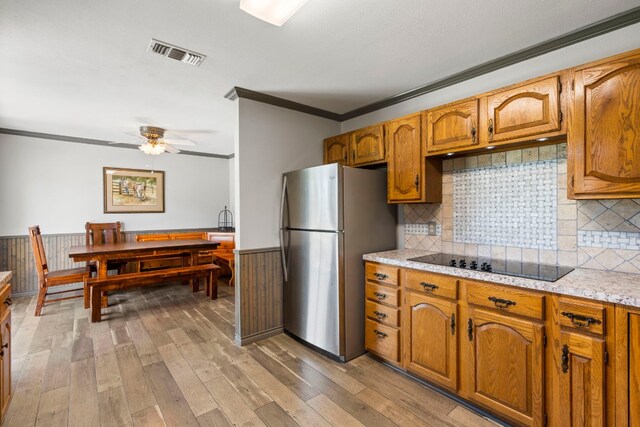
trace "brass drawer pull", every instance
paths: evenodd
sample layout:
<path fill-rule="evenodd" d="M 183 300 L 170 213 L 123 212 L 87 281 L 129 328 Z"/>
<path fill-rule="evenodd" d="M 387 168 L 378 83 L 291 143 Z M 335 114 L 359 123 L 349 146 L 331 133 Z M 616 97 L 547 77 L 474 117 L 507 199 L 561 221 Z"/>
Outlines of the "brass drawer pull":
<path fill-rule="evenodd" d="M 379 320 L 383 320 L 387 318 L 388 317 L 386 313 L 381 312 L 377 311 L 374 311 L 374 313 Z"/>
<path fill-rule="evenodd" d="M 388 278 L 389 276 L 385 274 L 381 273 L 374 273 L 374 276 L 379 280 L 384 280 Z"/>
<path fill-rule="evenodd" d="M 383 332 L 376 329 L 374 329 L 374 333 L 376 334 L 378 339 L 383 339 L 389 336 L 388 335 L 388 334 Z"/>
<path fill-rule="evenodd" d="M 6 306 L 10 306 L 12 305 L 12 301 L 11 298 L 6 298 L 4 302 L 4 304 L 8 305 Z"/>
<path fill-rule="evenodd" d="M 8 348 L 9 344 L 7 343 L 6 343 L 0 347 L 0 356 L 4 356 L 4 349 L 7 348 Z"/>
<path fill-rule="evenodd" d="M 562 355 L 561 359 L 562 365 L 561 363 L 562 371 L 563 373 L 567 373 L 569 368 L 568 366 L 569 360 L 569 356 L 568 358 L 569 352 L 569 347 L 565 344 L 562 349 Z"/>
<path fill-rule="evenodd" d="M 424 291 L 428 291 L 432 292 L 440 288 L 437 285 L 424 282 L 421 282 L 420 285 L 423 286 L 424 290 Z"/>
<path fill-rule="evenodd" d="M 562 312 L 561 315 L 570 319 L 573 324 L 578 327 L 588 327 L 592 324 L 602 324 L 601 320 L 591 317 L 576 314 L 569 312 Z"/>
<path fill-rule="evenodd" d="M 488 300 L 494 303 L 497 308 L 507 308 L 510 306 L 515 306 L 516 302 L 515 301 L 507 300 L 491 296 L 492 297 L 488 297 Z"/>
<path fill-rule="evenodd" d="M 384 300 L 386 299 L 388 295 L 384 293 L 378 292 L 374 292 L 374 294 L 377 298 L 379 300 Z"/>
<path fill-rule="evenodd" d="M 467 332 L 469 341 L 473 341 L 473 320 L 471 319 L 468 320 L 468 325 Z"/>
<path fill-rule="evenodd" d="M 455 315 L 453 312 L 450 319 L 450 325 L 451 335 L 455 335 L 456 322 Z"/>

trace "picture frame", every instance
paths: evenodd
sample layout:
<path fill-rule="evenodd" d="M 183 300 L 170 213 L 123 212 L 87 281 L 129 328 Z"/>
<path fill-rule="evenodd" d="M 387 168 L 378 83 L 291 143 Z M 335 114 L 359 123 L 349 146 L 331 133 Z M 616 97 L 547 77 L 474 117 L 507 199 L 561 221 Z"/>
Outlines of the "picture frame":
<path fill-rule="evenodd" d="M 104 213 L 165 213 L 164 194 L 165 176 L 164 171 L 109 167 L 103 167 Z"/>

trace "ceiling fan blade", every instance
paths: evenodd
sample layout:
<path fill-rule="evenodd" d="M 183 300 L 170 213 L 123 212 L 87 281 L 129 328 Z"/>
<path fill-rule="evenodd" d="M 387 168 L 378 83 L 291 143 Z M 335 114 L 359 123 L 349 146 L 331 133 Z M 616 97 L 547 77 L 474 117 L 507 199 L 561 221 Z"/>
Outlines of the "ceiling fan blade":
<path fill-rule="evenodd" d="M 211 129 L 168 129 L 167 128 L 166 133 L 173 134 L 215 134 L 219 132 L 219 131 Z"/>
<path fill-rule="evenodd" d="M 109 143 L 110 145 L 115 144 L 119 144 L 136 145 L 140 145 L 141 143 L 142 142 L 124 141 L 110 141 Z"/>
<path fill-rule="evenodd" d="M 197 145 L 193 142 L 189 140 L 185 139 L 177 139 L 171 138 L 169 139 L 163 138 L 163 141 L 170 144 L 180 146 L 193 146 Z"/>
<path fill-rule="evenodd" d="M 165 144 L 165 150 L 170 153 L 172 154 L 176 154 L 180 152 L 180 150 L 174 147 L 173 146 L 166 143 Z"/>

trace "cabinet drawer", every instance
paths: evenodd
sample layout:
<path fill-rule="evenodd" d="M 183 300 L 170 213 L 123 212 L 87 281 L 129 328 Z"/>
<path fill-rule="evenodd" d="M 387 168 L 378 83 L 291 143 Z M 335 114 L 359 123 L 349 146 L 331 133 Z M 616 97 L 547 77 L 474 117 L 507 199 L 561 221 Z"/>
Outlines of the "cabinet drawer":
<path fill-rule="evenodd" d="M 391 360 L 399 363 L 399 331 L 393 328 L 381 324 L 372 320 L 368 319 L 366 320 L 365 341 L 365 345 L 366 349 Z"/>
<path fill-rule="evenodd" d="M 581 301 L 565 298 L 559 298 L 559 322 L 561 326 L 600 335 L 604 334 L 605 326 L 605 309 L 603 305 L 596 303 Z"/>
<path fill-rule="evenodd" d="M 404 270 L 404 275 L 403 282 L 405 289 L 419 292 L 425 294 L 437 296 L 452 299 L 457 299 L 457 289 L 458 281 L 456 278 L 448 276 L 412 270 Z"/>
<path fill-rule="evenodd" d="M 392 288 L 371 283 L 366 283 L 366 299 L 377 302 L 396 307 L 397 308 L 399 304 L 399 290 Z"/>
<path fill-rule="evenodd" d="M 10 285 L 6 285 L 0 292 L 0 318 L 3 318 L 6 312 L 9 308 L 12 303 L 11 300 L 11 287 Z"/>
<path fill-rule="evenodd" d="M 387 306 L 370 301 L 366 301 L 366 316 L 371 319 L 384 323 L 391 326 L 398 327 L 400 324 L 400 313 L 399 309 Z"/>
<path fill-rule="evenodd" d="M 367 280 L 385 284 L 392 286 L 398 286 L 398 268 L 386 265 L 366 263 L 365 268 L 365 276 Z"/>
<path fill-rule="evenodd" d="M 508 288 L 497 285 L 473 283 L 468 283 L 467 290 L 467 299 L 468 303 L 473 305 L 495 309 L 500 311 L 541 320 L 544 320 L 544 295 L 512 288 Z"/>

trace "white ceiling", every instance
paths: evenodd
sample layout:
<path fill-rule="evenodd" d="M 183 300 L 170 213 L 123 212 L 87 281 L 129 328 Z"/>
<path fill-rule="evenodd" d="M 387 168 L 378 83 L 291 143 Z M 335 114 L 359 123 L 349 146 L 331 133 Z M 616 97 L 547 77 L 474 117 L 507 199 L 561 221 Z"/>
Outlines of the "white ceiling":
<path fill-rule="evenodd" d="M 284 27 L 271 26 L 239 10 L 239 0 L 84 0 L 0 0 L 0 127 L 29 131 L 122 142 L 133 140 L 123 133 L 135 131 L 142 122 L 172 129 L 205 131 L 182 134 L 198 144 L 193 150 L 226 155 L 233 153 L 234 105 L 222 96 L 235 85 L 340 113 L 383 99 L 576 29 L 640 5 L 639 0 L 469 0 L 445 1 L 405 0 L 310 0 Z M 199 68 L 145 52 L 151 37 L 208 55 Z"/>

